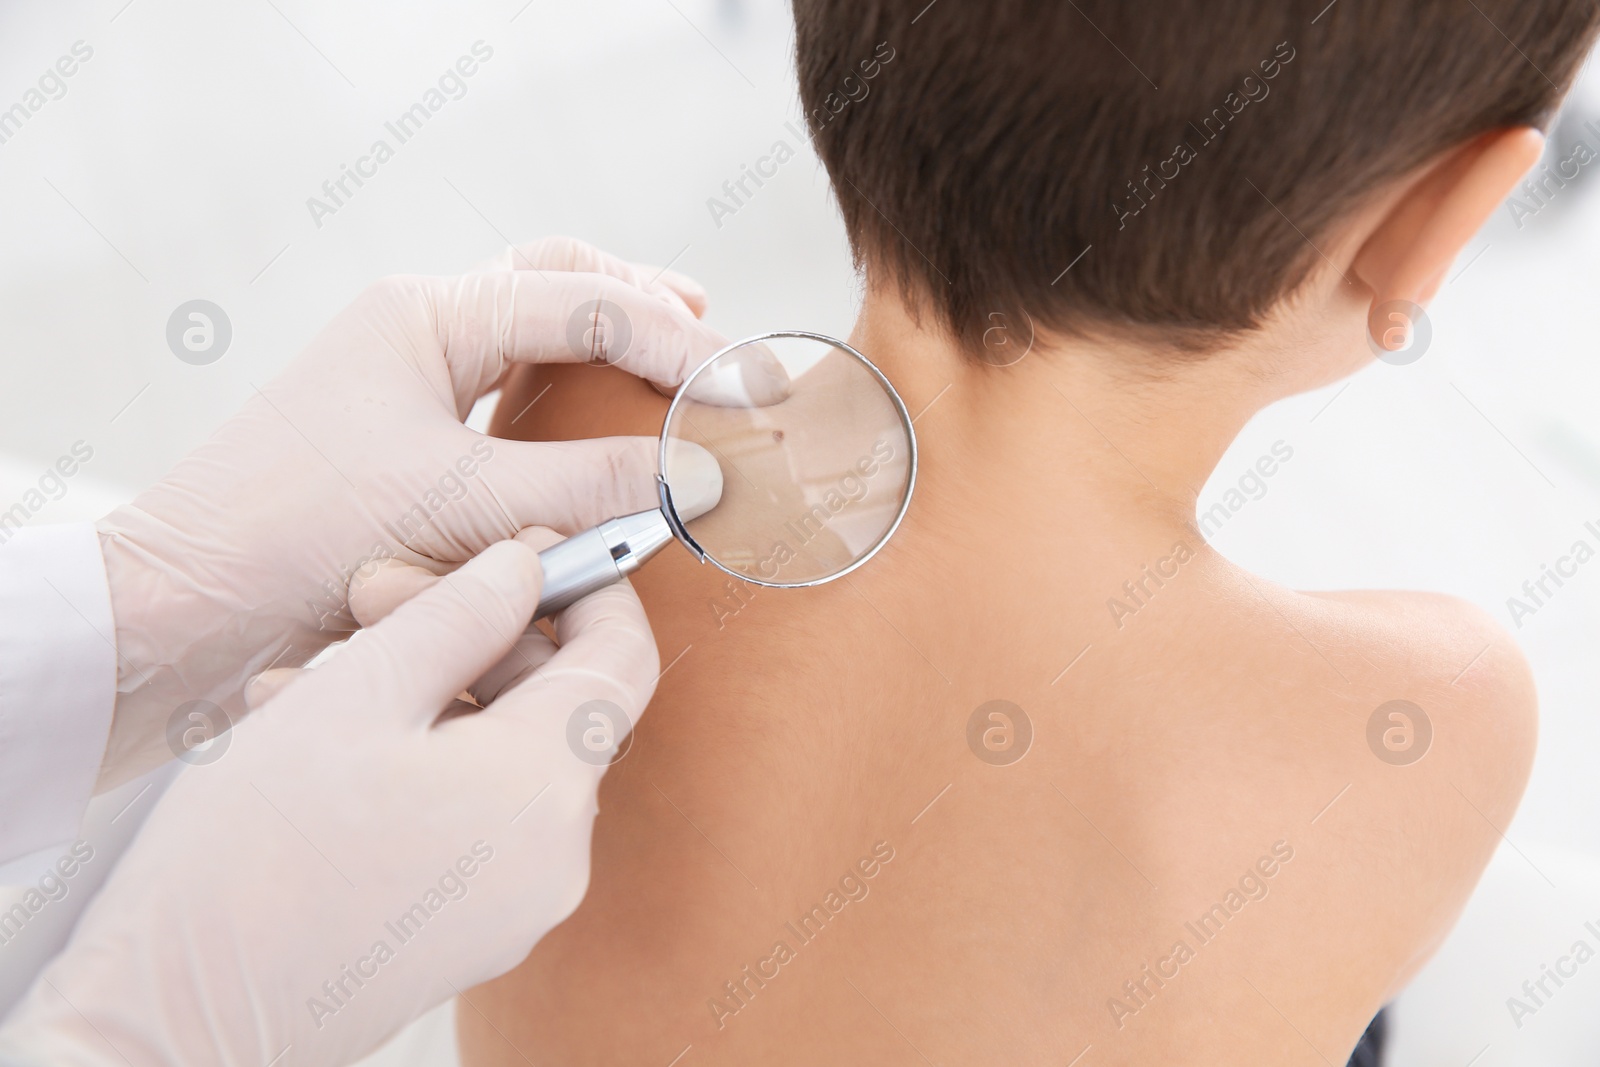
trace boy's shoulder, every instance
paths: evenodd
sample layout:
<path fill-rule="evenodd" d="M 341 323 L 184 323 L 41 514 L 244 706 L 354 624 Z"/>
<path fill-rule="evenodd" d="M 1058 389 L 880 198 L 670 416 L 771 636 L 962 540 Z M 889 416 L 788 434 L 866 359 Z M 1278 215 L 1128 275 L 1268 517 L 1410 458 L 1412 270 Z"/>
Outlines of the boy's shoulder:
<path fill-rule="evenodd" d="M 1435 592 L 1363 591 L 1298 593 L 1309 617 L 1308 639 L 1322 638 L 1329 645 L 1329 658 L 1374 705 L 1368 723 L 1368 746 L 1379 760 L 1403 767 L 1428 757 L 1437 763 L 1429 779 L 1449 785 L 1484 816 L 1486 832 L 1497 837 L 1514 814 L 1530 772 L 1537 738 L 1537 697 L 1531 670 L 1515 640 L 1487 611 L 1465 600 Z"/>

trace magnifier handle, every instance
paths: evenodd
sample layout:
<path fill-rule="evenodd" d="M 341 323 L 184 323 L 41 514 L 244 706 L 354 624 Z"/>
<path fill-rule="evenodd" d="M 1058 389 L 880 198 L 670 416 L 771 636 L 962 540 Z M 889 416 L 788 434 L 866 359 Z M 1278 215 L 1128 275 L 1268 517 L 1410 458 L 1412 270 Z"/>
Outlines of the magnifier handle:
<path fill-rule="evenodd" d="M 661 510 L 653 509 L 613 519 L 566 539 L 538 554 L 544 573 L 543 590 L 535 617 L 542 618 L 558 612 L 586 596 L 620 580 L 635 571 L 674 537 L 670 527 Z"/>

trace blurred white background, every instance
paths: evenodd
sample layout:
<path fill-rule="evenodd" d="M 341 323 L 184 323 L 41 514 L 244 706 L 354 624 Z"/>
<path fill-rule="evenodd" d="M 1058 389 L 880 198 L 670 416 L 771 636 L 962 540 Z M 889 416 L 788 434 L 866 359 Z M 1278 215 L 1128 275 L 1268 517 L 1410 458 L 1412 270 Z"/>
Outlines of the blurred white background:
<path fill-rule="evenodd" d="M 0 513 L 22 500 L 48 466 L 82 440 L 94 457 L 32 521 L 90 519 L 157 478 L 274 372 L 365 284 L 389 272 L 460 272 L 512 242 L 569 233 L 630 259 L 675 266 L 708 286 L 714 324 L 731 337 L 779 327 L 848 334 L 855 302 L 847 245 L 819 163 L 786 124 L 797 121 L 788 9 L 782 0 L 476 0 L 454 3 L 282 0 L 107 0 L 103 2 L 0 5 L 0 111 L 19 101 L 78 41 L 93 51 L 65 86 L 0 143 L 0 252 Z M 1250 425 L 1203 494 L 1205 508 L 1280 439 L 1294 457 L 1213 536 L 1222 551 L 1272 579 L 1303 588 L 1389 587 L 1442 590 L 1478 602 L 1515 631 L 1537 672 L 1544 712 L 1538 765 L 1524 805 L 1460 931 L 1400 1005 L 1392 1064 L 1455 1066 L 1600 1062 L 1600 963 L 1592 964 L 1517 1028 L 1504 1002 L 1583 936 L 1585 920 L 1600 922 L 1600 774 L 1600 561 L 1582 570 L 1519 628 L 1506 602 L 1581 537 L 1600 547 L 1600 444 L 1600 372 L 1593 310 L 1600 285 L 1600 183 L 1588 169 L 1520 225 L 1504 211 L 1481 234 L 1432 309 L 1433 345 L 1412 365 L 1376 364 L 1346 383 L 1276 406 Z M 306 203 L 386 132 L 477 41 L 494 50 L 464 88 L 320 226 Z M 216 302 L 232 322 L 232 344 L 219 362 L 197 367 L 176 359 L 165 341 L 168 316 L 192 298 Z M 0 951 L 0 1008 L 67 932 L 81 891 Z M 160 790 L 139 782 L 98 803 L 88 832 L 107 860 Z M 780 140 L 799 154 L 732 216 L 716 222 L 706 201 Z M 1592 76 L 1581 88 L 1551 146 L 1564 157 L 1579 138 L 1600 149 L 1581 121 L 1600 114 Z"/>

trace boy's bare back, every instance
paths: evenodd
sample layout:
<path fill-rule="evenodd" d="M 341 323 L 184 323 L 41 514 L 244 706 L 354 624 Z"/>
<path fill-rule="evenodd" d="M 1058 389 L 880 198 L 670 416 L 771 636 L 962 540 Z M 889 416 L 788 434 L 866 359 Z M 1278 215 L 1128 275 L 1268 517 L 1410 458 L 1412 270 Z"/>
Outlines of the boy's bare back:
<path fill-rule="evenodd" d="M 1123 553 L 1090 513 L 1052 539 L 1005 537 L 1004 514 L 961 516 L 952 501 L 973 489 L 959 473 L 976 463 L 932 417 L 924 429 L 925 487 L 894 547 L 849 582 L 803 592 L 740 589 L 676 552 L 635 579 L 658 633 L 665 676 L 629 752 L 604 781 L 588 899 L 515 973 L 468 994 L 458 1016 L 466 1064 L 670 1062 L 686 1048 L 697 1063 L 1064 1063 L 1090 1048 L 1080 1063 L 1342 1063 L 1368 1020 L 1448 930 L 1516 805 L 1533 755 L 1534 699 L 1526 670 L 1509 639 L 1471 608 L 1423 594 L 1297 594 L 1238 571 L 1189 534 L 1160 554 Z M 544 435 L 649 432 L 664 402 L 621 376 L 580 368 L 555 372 Z"/>

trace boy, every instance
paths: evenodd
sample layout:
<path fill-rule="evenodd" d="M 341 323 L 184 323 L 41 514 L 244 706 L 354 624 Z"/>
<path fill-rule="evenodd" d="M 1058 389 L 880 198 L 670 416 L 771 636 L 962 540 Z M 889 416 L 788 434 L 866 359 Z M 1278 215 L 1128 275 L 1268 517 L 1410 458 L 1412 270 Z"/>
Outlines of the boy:
<path fill-rule="evenodd" d="M 510 976 L 467 994 L 458 1019 L 467 1063 L 833 1063 L 1316 1064 L 1346 1061 L 1374 1015 L 1445 937 L 1515 810 L 1532 761 L 1536 713 L 1531 678 L 1511 639 L 1469 605 L 1423 593 L 1297 593 L 1246 573 L 1209 549 L 1195 524 L 1195 495 L 1238 430 L 1259 408 L 1400 349 L 1461 248 L 1538 157 L 1547 123 L 1600 22 L 1596 4 L 1572 0 L 1279 3 L 795 0 L 801 100 L 867 284 L 854 338 L 921 414 L 919 495 L 892 545 L 850 581 L 792 594 L 732 589 L 684 555 L 664 556 L 636 579 L 669 668 L 629 756 L 606 777 L 587 901 Z M 611 371 L 576 368 L 524 373 L 500 408 L 515 413 L 548 384 L 564 396 L 514 428 L 540 438 L 654 431 L 665 401 Z M 1033 338 L 1026 359 L 996 341 Z"/>

